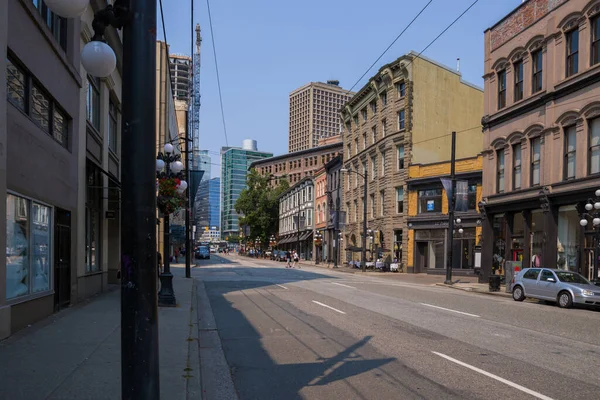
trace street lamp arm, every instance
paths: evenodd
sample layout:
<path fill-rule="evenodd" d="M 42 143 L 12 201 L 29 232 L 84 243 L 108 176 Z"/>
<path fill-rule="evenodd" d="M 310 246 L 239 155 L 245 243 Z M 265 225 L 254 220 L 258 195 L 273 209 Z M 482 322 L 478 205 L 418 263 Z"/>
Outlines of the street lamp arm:
<path fill-rule="evenodd" d="M 357 172 L 357 171 L 345 168 L 343 168 L 339 170 L 342 172 L 344 172 L 353 173 L 363 178 L 364 179 L 366 179 L 366 174 L 364 174 Z"/>

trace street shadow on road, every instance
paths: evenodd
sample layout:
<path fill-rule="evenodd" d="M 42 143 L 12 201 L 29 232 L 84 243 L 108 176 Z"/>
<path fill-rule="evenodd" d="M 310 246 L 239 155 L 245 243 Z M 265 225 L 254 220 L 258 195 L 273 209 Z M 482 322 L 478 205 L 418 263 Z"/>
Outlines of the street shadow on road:
<path fill-rule="evenodd" d="M 272 294 L 274 290 L 287 291 L 266 282 L 248 282 L 204 281 L 225 355 L 240 399 L 352 398 L 357 399 L 380 398 L 436 398 L 441 388 L 438 384 L 419 374 L 393 357 L 387 357 L 370 344 L 372 336 L 356 337 L 319 316 L 301 310 L 288 300 Z M 318 274 L 304 272 L 301 279 L 332 278 Z M 458 398 L 449 393 L 447 398 Z"/>

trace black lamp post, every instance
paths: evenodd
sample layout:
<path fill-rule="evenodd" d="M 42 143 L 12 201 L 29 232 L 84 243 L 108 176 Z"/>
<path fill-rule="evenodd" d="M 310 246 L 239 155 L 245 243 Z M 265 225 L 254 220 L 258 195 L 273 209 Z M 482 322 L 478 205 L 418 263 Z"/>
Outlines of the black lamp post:
<path fill-rule="evenodd" d="M 345 168 L 341 168 L 339 172 L 345 172 L 354 173 L 363 178 L 364 182 L 363 193 L 363 235 L 361 256 L 362 272 L 366 272 L 366 251 L 367 229 L 367 195 L 368 191 L 367 184 L 368 184 L 366 171 L 362 174 L 356 171 Z"/>
<path fill-rule="evenodd" d="M 585 228 L 591 219 L 594 231 L 594 250 L 593 252 L 594 258 L 592 276 L 591 280 L 595 283 L 598 282 L 598 276 L 600 249 L 600 189 L 595 191 L 595 199 L 590 198 L 585 205 L 585 209 L 587 212 L 582 213 L 580 223 L 581 226 Z"/>
<path fill-rule="evenodd" d="M 320 248 L 322 244 L 323 236 L 320 231 L 316 231 L 314 239 L 315 247 L 315 264 L 319 264 L 320 262 L 320 254 L 321 256 Z"/>
<path fill-rule="evenodd" d="M 104 39 L 105 29 L 110 26 L 123 30 L 122 107 L 121 152 L 128 155 L 121 160 L 122 175 L 121 222 L 121 277 L 121 396 L 122 400 L 135 399 L 155 400 L 159 398 L 158 326 L 156 293 L 157 261 L 156 245 L 155 140 L 153 133 L 156 129 L 155 113 L 156 101 L 156 0 L 116 0 L 95 14 L 92 24 L 94 35 L 81 51 L 81 62 L 87 73 L 100 78 L 108 77 L 116 68 L 116 55 Z M 89 5 L 89 0 L 45 0 L 46 6 L 57 15 L 66 18 L 79 18 Z"/>
<path fill-rule="evenodd" d="M 173 307 L 177 305 L 172 282 L 173 278 L 170 269 L 170 214 L 180 207 L 185 205 L 185 195 L 183 194 L 187 188 L 187 182 L 183 179 L 184 175 L 182 171 L 184 167 L 180 160 L 181 156 L 174 153 L 174 148 L 172 144 L 168 143 L 164 145 L 164 153 L 159 153 L 156 160 L 156 176 L 159 182 L 158 206 L 164 217 L 164 265 L 163 272 L 160 276 L 160 290 L 158 294 L 159 306 L 168 306 Z"/>

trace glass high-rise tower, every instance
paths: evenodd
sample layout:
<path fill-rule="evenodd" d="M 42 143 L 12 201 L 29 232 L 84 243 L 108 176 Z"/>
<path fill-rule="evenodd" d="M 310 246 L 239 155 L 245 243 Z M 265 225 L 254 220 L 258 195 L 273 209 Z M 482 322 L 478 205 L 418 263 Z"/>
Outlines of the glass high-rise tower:
<path fill-rule="evenodd" d="M 222 237 L 239 234 L 239 226 L 238 215 L 235 210 L 235 204 L 241 192 L 246 186 L 246 176 L 251 163 L 257 160 L 272 157 L 272 153 L 261 152 L 257 150 L 257 144 L 255 140 L 245 139 L 241 148 L 235 147 L 223 147 L 221 150 L 221 195 L 221 229 Z"/>

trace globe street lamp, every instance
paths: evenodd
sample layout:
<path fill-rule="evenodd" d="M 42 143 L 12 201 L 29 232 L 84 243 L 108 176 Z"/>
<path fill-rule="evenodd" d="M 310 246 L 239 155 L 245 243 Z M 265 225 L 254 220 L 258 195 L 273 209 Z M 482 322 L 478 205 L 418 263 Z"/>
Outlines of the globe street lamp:
<path fill-rule="evenodd" d="M 129 155 L 122 160 L 121 192 L 121 394 L 123 400 L 134 399 L 154 400 L 159 398 L 158 325 L 156 282 L 157 276 L 155 170 L 155 141 L 153 134 L 156 130 L 156 121 L 153 117 L 156 105 L 156 0 L 114 0 L 112 4 L 95 13 L 92 25 L 94 32 L 92 39 L 81 52 L 81 63 L 89 74 L 99 77 L 106 77 L 112 73 L 116 67 L 115 52 L 104 42 L 104 31 L 109 26 L 123 30 L 122 95 L 122 153 Z M 90 0 L 45 0 L 46 6 L 57 15 L 67 18 L 77 18 L 83 14 Z"/>
<path fill-rule="evenodd" d="M 319 251 L 322 244 L 323 236 L 320 231 L 316 231 L 314 238 L 316 257 L 315 258 L 315 264 L 319 264 L 320 255 L 320 251 Z"/>
<path fill-rule="evenodd" d="M 183 164 L 180 160 L 180 155 L 174 153 L 174 146 L 170 143 L 164 144 L 164 153 L 159 153 L 156 160 L 156 177 L 158 181 L 158 193 L 157 204 L 159 209 L 163 215 L 164 219 L 163 235 L 164 239 L 164 267 L 163 272 L 160 276 L 160 290 L 158 294 L 159 306 L 166 306 L 173 307 L 177 305 L 172 283 L 173 277 L 170 270 L 170 215 L 180 208 L 185 207 L 187 200 L 184 193 L 188 186 L 187 182 L 183 178 Z"/>
<path fill-rule="evenodd" d="M 595 199 L 589 199 L 584 208 L 586 212 L 582 213 L 580 223 L 581 226 L 585 228 L 591 219 L 594 231 L 594 257 L 592 279 L 594 283 L 598 281 L 598 273 L 600 250 L 600 189 L 595 191 Z"/>
<path fill-rule="evenodd" d="M 367 176 L 366 172 L 362 174 L 356 171 L 345 168 L 341 168 L 339 172 L 345 172 L 354 173 L 360 177 L 362 177 L 364 181 L 363 186 L 363 235 L 361 256 L 362 272 L 366 272 L 366 251 L 367 229 L 367 195 L 368 191 L 367 186 Z"/>

